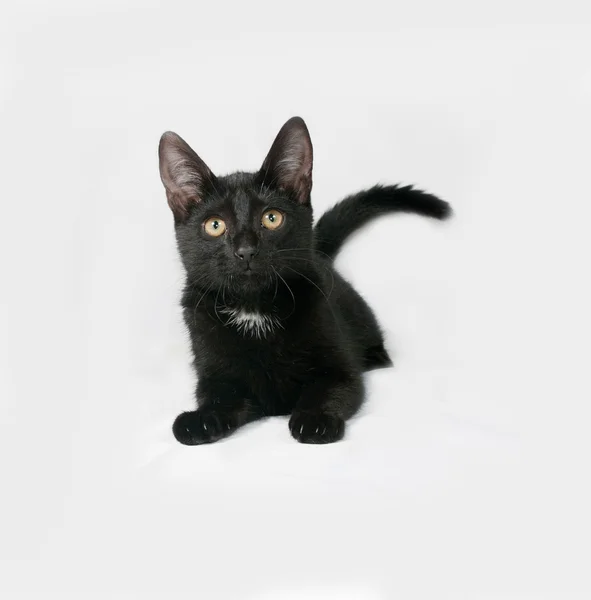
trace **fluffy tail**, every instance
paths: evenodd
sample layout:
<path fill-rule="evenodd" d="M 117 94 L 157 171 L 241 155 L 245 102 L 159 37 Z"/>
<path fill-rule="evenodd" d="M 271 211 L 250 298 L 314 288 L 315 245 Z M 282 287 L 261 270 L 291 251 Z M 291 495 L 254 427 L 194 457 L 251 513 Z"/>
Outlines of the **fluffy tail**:
<path fill-rule="evenodd" d="M 342 245 L 353 232 L 380 215 L 397 212 L 414 213 L 442 220 L 450 216 L 452 212 L 449 204 L 433 195 L 413 188 L 409 186 L 402 187 L 377 185 L 369 189 L 350 196 L 341 201 L 328 211 L 320 218 L 315 227 L 316 249 L 332 258 L 336 256 Z"/>

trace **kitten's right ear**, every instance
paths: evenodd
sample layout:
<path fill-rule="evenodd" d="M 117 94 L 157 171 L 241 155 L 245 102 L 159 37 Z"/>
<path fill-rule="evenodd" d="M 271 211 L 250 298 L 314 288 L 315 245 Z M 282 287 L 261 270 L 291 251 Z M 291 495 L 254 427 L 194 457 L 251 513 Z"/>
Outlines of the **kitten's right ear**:
<path fill-rule="evenodd" d="M 191 204 L 202 202 L 207 188 L 214 183 L 215 177 L 208 167 L 184 140 L 175 133 L 169 131 L 162 135 L 159 145 L 159 158 L 160 176 L 165 188 L 169 205 L 177 222 L 182 222 L 188 217 Z"/>

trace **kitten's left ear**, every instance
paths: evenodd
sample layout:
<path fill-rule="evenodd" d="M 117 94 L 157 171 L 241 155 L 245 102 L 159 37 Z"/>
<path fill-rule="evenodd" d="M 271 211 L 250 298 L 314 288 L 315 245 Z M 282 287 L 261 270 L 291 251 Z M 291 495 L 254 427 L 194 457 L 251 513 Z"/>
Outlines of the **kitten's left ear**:
<path fill-rule="evenodd" d="M 258 174 L 261 183 L 271 186 L 275 186 L 288 192 L 298 203 L 309 204 L 312 184 L 313 149 L 309 133 L 305 123 L 300 117 L 293 117 L 285 123 L 275 140 Z"/>

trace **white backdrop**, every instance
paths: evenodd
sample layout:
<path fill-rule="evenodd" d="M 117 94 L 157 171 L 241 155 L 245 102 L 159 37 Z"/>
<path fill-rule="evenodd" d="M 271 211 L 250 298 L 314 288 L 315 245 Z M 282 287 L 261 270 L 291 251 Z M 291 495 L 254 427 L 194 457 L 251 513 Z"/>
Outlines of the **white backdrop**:
<path fill-rule="evenodd" d="M 237 598 L 241 599 L 588 598 L 590 553 L 589 431 L 589 257 L 591 101 L 591 24 L 584 2 L 377 2 L 324 4 L 317 2 L 165 3 L 112 1 L 102 2 L 22 2 L 0 7 L 1 124 L 0 279 L 0 597 L 9 599 Z M 183 276 L 175 251 L 172 221 L 158 175 L 156 153 L 159 136 L 166 128 L 179 132 L 217 173 L 258 168 L 282 122 L 297 113 L 306 119 L 315 148 L 314 202 L 317 216 L 342 196 L 380 181 L 414 183 L 451 201 L 457 217 L 445 225 L 406 215 L 384 218 L 350 241 L 337 265 L 377 310 L 397 367 L 368 375 L 368 402 L 341 443 L 324 447 L 299 445 L 290 438 L 285 418 L 252 424 L 227 440 L 209 447 L 182 447 L 169 431 L 177 412 L 192 407 L 194 380 L 178 303 Z"/>

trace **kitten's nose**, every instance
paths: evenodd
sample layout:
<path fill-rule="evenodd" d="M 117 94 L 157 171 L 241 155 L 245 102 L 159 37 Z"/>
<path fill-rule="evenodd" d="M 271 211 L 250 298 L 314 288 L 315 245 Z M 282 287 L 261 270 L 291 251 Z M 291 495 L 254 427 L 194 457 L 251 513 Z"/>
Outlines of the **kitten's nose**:
<path fill-rule="evenodd" d="M 238 259 L 246 261 L 247 263 L 252 261 L 257 252 L 255 247 L 250 245 L 241 245 L 234 253 Z"/>

